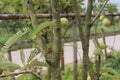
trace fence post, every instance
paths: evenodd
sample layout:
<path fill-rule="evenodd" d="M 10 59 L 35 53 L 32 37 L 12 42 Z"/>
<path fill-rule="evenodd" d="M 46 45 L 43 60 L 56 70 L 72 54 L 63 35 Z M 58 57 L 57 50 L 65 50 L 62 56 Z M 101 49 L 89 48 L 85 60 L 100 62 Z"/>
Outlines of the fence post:
<path fill-rule="evenodd" d="M 74 80 L 78 80 L 78 67 L 77 54 L 77 29 L 76 20 L 74 19 L 72 27 L 73 32 L 72 36 L 73 40 L 73 61 L 74 75 Z"/>

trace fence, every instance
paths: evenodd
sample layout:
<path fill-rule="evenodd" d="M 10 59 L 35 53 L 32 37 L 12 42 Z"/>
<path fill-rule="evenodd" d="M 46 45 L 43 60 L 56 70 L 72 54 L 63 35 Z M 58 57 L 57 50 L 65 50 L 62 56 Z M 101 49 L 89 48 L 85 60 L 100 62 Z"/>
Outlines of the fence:
<path fill-rule="evenodd" d="M 4 20 L 15 19 L 29 19 L 29 17 L 28 17 L 23 14 L 0 14 L 0 20 Z M 53 16 L 50 14 L 37 14 L 37 16 L 36 14 L 37 18 L 40 18 L 38 19 L 43 18 L 51 18 Z M 69 13 L 65 14 L 60 14 L 61 17 L 75 17 L 77 15 L 74 13 Z M 120 16 L 120 13 L 107 13 L 109 14 L 104 14 L 107 16 Z M 83 13 L 79 14 L 82 16 L 80 17 L 85 17 L 85 14 Z M 94 16 L 96 16 L 96 14 L 91 15 Z"/>

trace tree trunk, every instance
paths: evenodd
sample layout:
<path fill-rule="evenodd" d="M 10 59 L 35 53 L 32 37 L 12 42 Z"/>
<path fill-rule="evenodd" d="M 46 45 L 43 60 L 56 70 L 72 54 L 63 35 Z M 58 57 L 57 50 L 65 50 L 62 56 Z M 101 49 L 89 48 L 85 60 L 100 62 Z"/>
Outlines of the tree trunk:
<path fill-rule="evenodd" d="M 88 4 L 86 18 L 86 25 L 85 32 L 82 25 L 81 24 L 81 18 L 78 5 L 77 0 L 73 1 L 73 2 L 75 6 L 74 7 L 76 13 L 78 25 L 80 34 L 80 38 L 82 43 L 83 55 L 82 70 L 82 80 L 87 80 L 88 69 L 89 61 L 89 57 L 88 53 L 89 49 L 89 43 L 90 33 L 91 23 L 90 25 L 91 21 L 91 17 L 92 5 L 92 0 L 88 0 Z"/>
<path fill-rule="evenodd" d="M 59 5 L 59 0 L 51 0 L 52 15 L 52 18 L 55 22 L 55 26 L 53 28 L 53 37 L 54 35 L 53 39 L 54 41 L 53 48 L 54 62 L 54 63 L 55 64 L 51 65 L 51 70 L 52 80 L 61 80 L 61 76 L 60 63 L 60 57 L 62 53 L 62 38 L 61 29 L 60 20 Z"/>
<path fill-rule="evenodd" d="M 60 22 L 59 11 L 59 5 L 58 7 L 59 3 L 59 0 L 51 0 L 52 15 L 53 19 L 55 22 L 55 26 L 53 26 L 53 49 L 50 49 L 50 51 L 47 51 L 45 50 L 46 46 L 45 47 L 46 42 L 43 37 L 44 36 L 37 36 L 37 41 L 38 45 L 42 46 L 43 51 L 43 55 L 45 52 L 45 57 L 46 61 L 49 65 L 51 73 L 51 74 L 48 76 L 52 78 L 49 80 L 61 80 L 61 76 L 60 63 L 60 58 L 62 51 L 62 45 L 61 30 Z M 30 17 L 32 24 L 33 28 L 35 28 L 38 24 L 36 16 L 33 8 L 32 1 L 30 0 L 25 0 L 26 5 L 25 9 L 26 7 L 28 11 L 28 14 Z M 40 42 L 42 43 L 39 43 Z"/>
<path fill-rule="evenodd" d="M 82 79 L 83 80 L 87 80 L 87 78 L 89 70 L 89 61 L 90 63 L 89 58 L 89 43 L 90 35 L 90 31 L 92 24 L 91 26 L 91 21 L 92 9 L 93 5 L 92 7 L 93 1 L 94 0 L 88 0 L 87 8 L 86 17 L 86 22 L 85 35 L 85 41 L 86 41 L 84 45 L 83 43 L 84 48 L 83 46 L 83 69 L 82 74 L 83 72 Z"/>

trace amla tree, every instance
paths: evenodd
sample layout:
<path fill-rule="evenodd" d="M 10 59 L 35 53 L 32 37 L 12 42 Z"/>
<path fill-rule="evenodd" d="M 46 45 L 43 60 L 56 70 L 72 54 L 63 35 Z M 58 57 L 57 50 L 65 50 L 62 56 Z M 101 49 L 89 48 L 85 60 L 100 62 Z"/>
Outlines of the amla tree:
<path fill-rule="evenodd" d="M 96 80 L 94 78 L 95 74 L 94 76 L 94 71 L 92 69 L 92 65 L 90 64 L 92 64 L 89 59 L 89 44 L 90 34 L 90 30 L 92 26 L 101 13 L 106 4 L 109 0 L 105 0 L 104 3 L 100 9 L 100 12 L 99 10 L 97 14 L 92 20 L 92 14 L 93 4 L 94 0 L 88 0 L 87 8 L 86 17 L 86 27 L 84 28 L 85 27 L 81 25 L 81 18 L 80 14 L 77 0 L 75 0 L 73 1 L 74 7 L 74 9 L 76 13 L 76 16 L 78 24 L 80 35 L 79 33 L 82 44 L 83 53 L 83 57 L 82 62 L 83 60 L 82 65 L 82 80 L 87 80 L 88 72 L 90 75 L 92 80 Z"/>
<path fill-rule="evenodd" d="M 36 36 L 37 34 L 36 38 L 37 36 L 37 41 L 36 41 L 42 50 L 42 54 L 44 54 L 45 59 L 48 64 L 49 64 L 49 69 L 48 67 L 49 71 L 50 69 L 49 80 L 61 80 L 60 64 L 60 56 L 62 52 L 62 45 L 61 30 L 60 20 L 59 13 L 59 0 L 51 0 L 52 15 L 52 19 L 51 23 L 49 22 L 48 22 L 49 24 L 53 23 L 52 28 L 51 30 L 52 30 L 50 34 L 51 34 L 53 35 L 48 37 L 51 37 L 50 41 L 47 37 L 47 32 L 44 33 L 46 34 L 38 34 L 37 32 Z M 31 21 L 33 29 L 34 30 L 36 31 L 37 28 L 39 23 L 38 22 L 37 17 L 36 19 L 36 15 L 33 8 L 32 1 L 33 0 L 25 0 L 25 7 L 28 13 L 28 16 L 30 16 Z M 41 28 L 42 27 L 52 27 L 50 26 L 49 26 L 45 24 L 43 24 L 40 28 L 40 25 L 39 28 L 40 30 Z M 49 45 L 49 43 L 52 43 L 52 47 L 49 47 L 48 49 L 47 44 Z"/>

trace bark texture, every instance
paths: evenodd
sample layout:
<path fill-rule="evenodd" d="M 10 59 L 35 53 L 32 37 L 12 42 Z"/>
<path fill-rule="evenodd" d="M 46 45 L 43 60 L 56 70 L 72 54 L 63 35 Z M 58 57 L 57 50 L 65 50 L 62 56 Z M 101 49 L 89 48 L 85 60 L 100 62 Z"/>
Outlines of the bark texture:
<path fill-rule="evenodd" d="M 88 3 L 88 7 L 86 17 L 86 26 L 85 31 L 82 25 L 81 24 L 81 18 L 80 14 L 77 0 L 76 0 L 74 1 L 73 2 L 75 6 L 74 7 L 76 14 L 76 16 L 79 28 L 81 42 L 82 42 L 83 55 L 83 59 L 82 62 L 83 60 L 82 65 L 82 80 L 87 80 L 88 69 L 89 59 L 88 52 L 89 48 L 89 44 L 90 30 L 91 24 L 90 26 L 91 20 L 91 16 L 92 4 L 92 0 L 89 0 Z"/>
<path fill-rule="evenodd" d="M 50 72 L 49 77 L 50 79 L 48 80 L 61 80 L 60 64 L 60 56 L 62 52 L 62 46 L 61 31 L 60 23 L 59 14 L 59 9 L 58 11 L 59 6 L 57 5 L 59 5 L 59 1 L 57 0 L 51 0 L 52 13 L 53 19 L 55 22 L 55 26 L 53 26 L 53 50 L 51 47 L 49 50 L 45 50 L 47 49 L 46 43 L 47 44 L 51 41 L 47 38 L 47 36 L 48 38 L 47 33 L 43 35 L 37 35 L 37 39 L 36 43 L 37 42 L 40 47 L 41 45 L 41 47 L 43 51 L 43 53 L 45 57 L 46 61 L 49 65 Z M 28 13 L 28 15 L 30 18 L 33 28 L 34 30 L 35 28 L 38 24 L 37 18 L 33 8 L 32 1 L 30 0 L 25 0 L 26 5 L 25 5 L 27 9 Z"/>
<path fill-rule="evenodd" d="M 53 49 L 54 61 L 53 68 L 51 65 L 51 71 L 52 73 L 51 74 L 53 78 L 51 79 L 54 80 L 61 80 L 61 76 L 60 63 L 60 57 L 62 53 L 62 38 L 61 29 L 60 20 L 59 5 L 59 0 L 51 0 L 52 15 L 52 19 L 55 21 L 55 26 L 53 28 L 53 41 L 54 45 L 53 43 Z"/>

